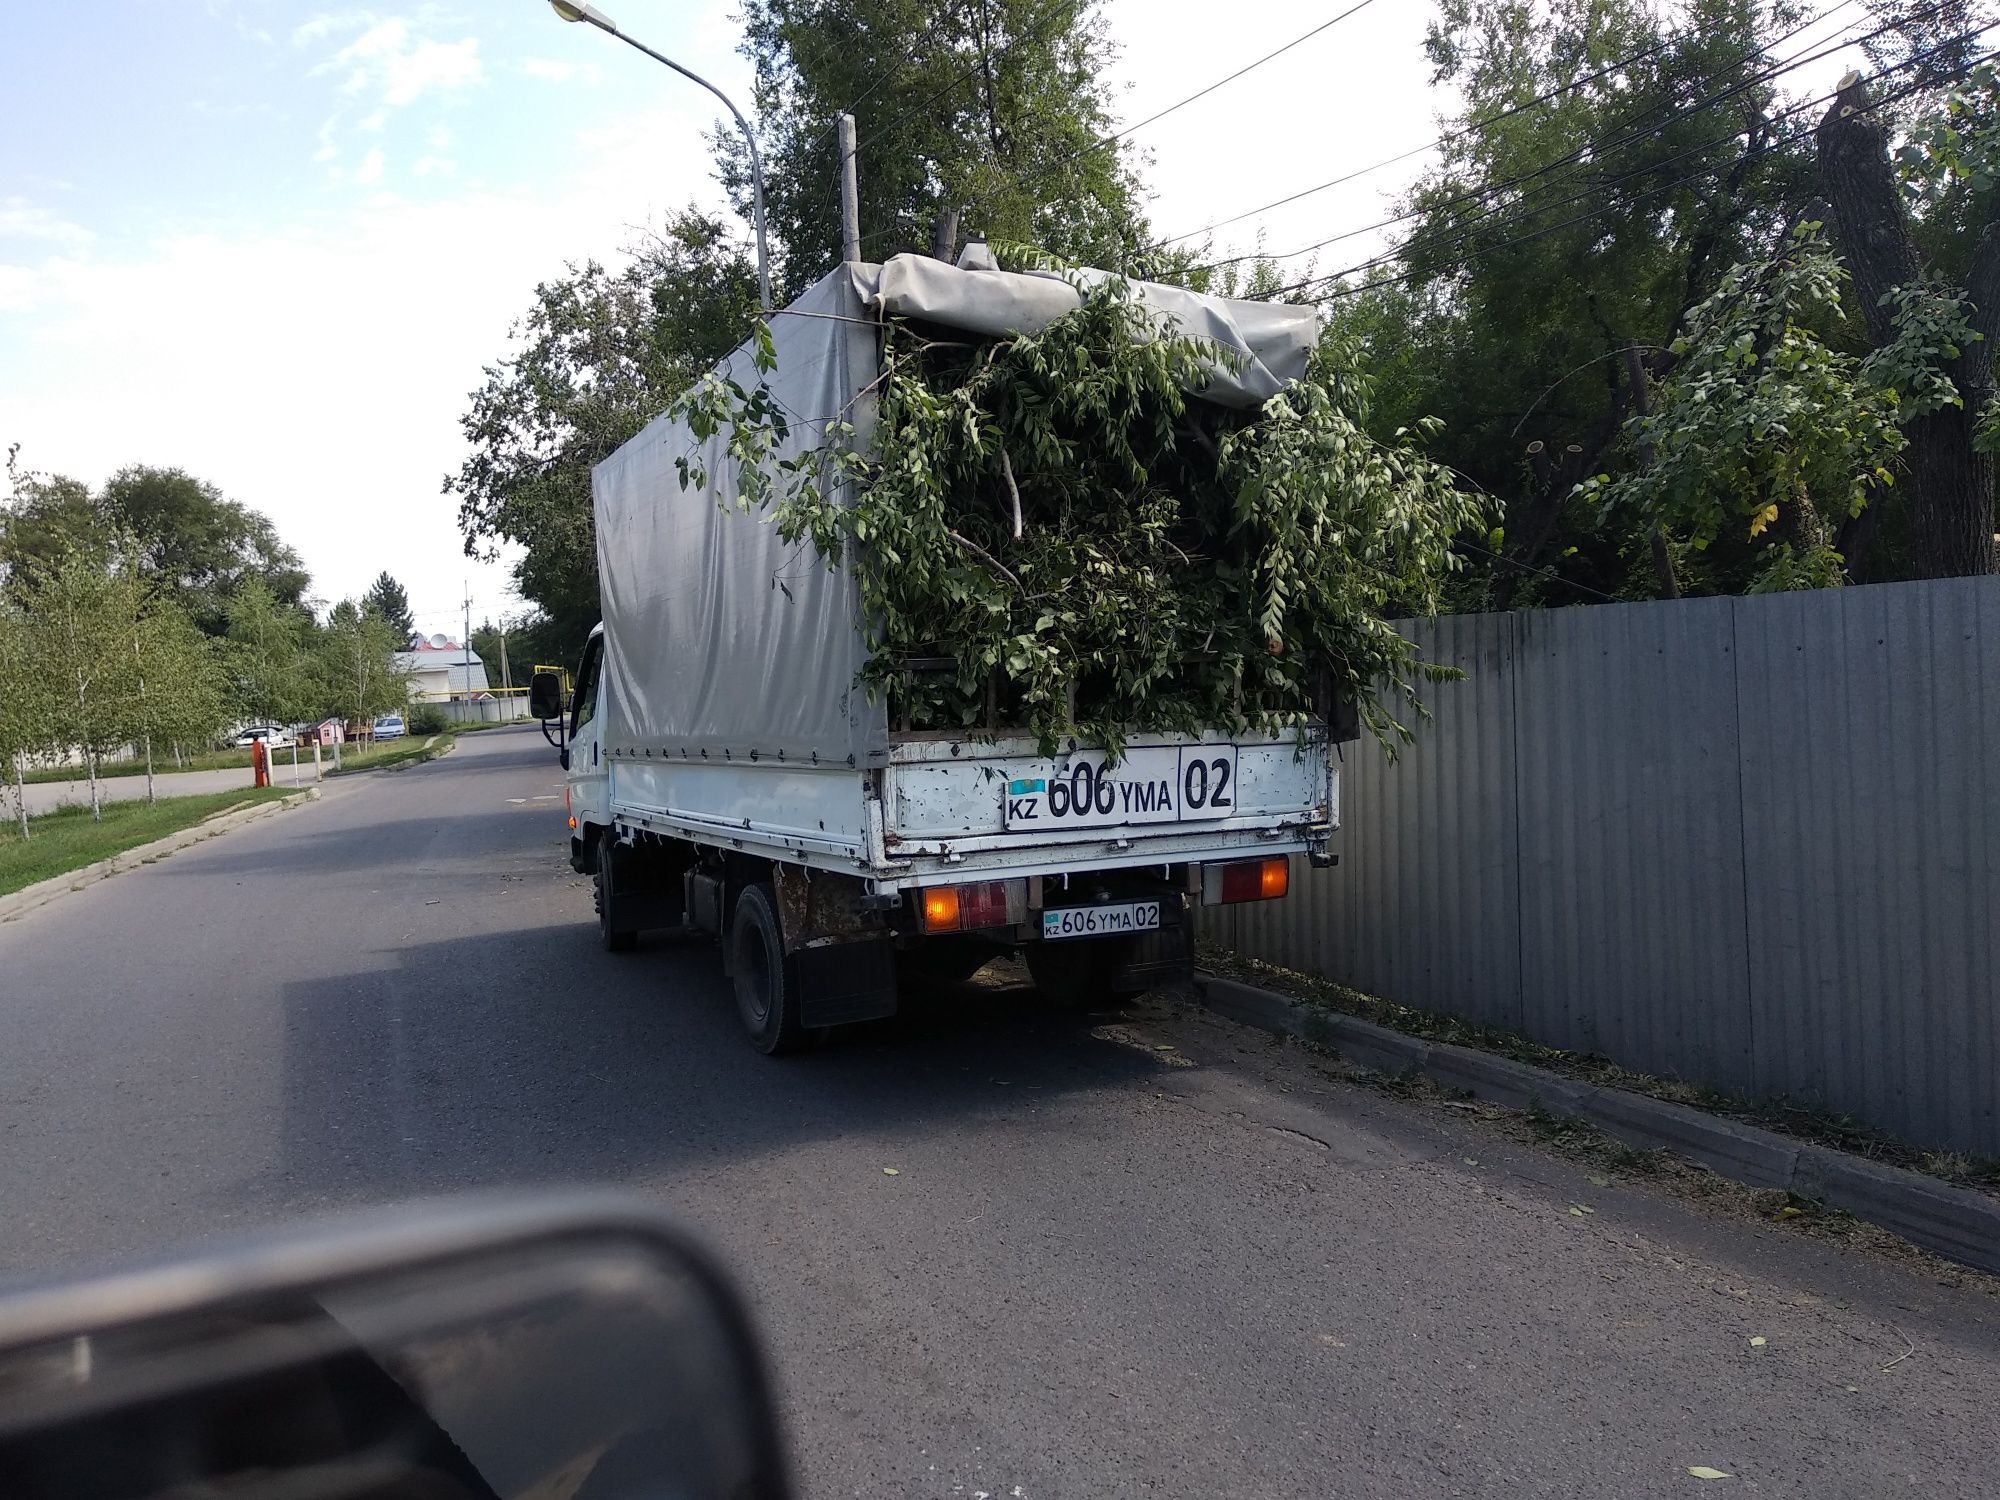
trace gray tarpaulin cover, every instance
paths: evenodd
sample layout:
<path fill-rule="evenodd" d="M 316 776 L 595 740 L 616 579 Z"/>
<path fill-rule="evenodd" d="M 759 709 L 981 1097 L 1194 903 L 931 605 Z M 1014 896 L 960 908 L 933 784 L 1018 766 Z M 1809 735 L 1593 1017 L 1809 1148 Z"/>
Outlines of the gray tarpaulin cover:
<path fill-rule="evenodd" d="M 1210 340 L 1242 357 L 1241 370 L 1212 365 L 1203 396 L 1222 405 L 1257 407 L 1302 375 L 1319 333 L 1315 308 L 1213 297 L 1158 283 L 1136 282 L 1137 296 L 1159 319 L 1172 323 L 1183 336 Z M 997 337 L 1037 331 L 1080 305 L 1081 296 L 1071 277 L 1089 286 L 1105 278 L 1104 272 L 1085 270 L 1062 275 L 959 268 L 932 258 L 905 254 L 888 261 L 881 269 L 877 303 L 889 315 L 920 318 Z"/>
<path fill-rule="evenodd" d="M 867 655 L 857 584 L 847 564 L 829 570 L 806 544 L 787 546 L 766 513 L 736 510 L 737 476 L 720 435 L 698 444 L 685 425 L 662 416 L 596 467 L 593 484 L 599 573 L 605 625 L 606 748 L 643 756 L 778 759 L 863 766 L 886 760 L 888 737 L 884 705 L 869 702 L 856 681 Z M 853 421 L 862 447 L 870 441 L 880 350 L 876 313 L 915 317 L 994 337 L 1037 331 L 1080 304 L 1076 288 L 1054 276 L 960 269 L 924 257 L 901 256 L 883 266 L 855 265 L 834 270 L 771 321 L 778 362 L 765 381 L 792 422 L 782 458 L 818 447 L 828 420 Z M 1243 355 L 1242 370 L 1214 369 L 1201 395 L 1232 406 L 1258 405 L 1302 373 L 1318 332 L 1314 309 L 1215 298 L 1140 282 L 1140 298 L 1187 335 L 1208 338 Z M 720 367 L 747 390 L 759 379 L 746 345 Z M 709 476 L 706 489 L 682 488 L 676 461 L 698 452 Z"/>
<path fill-rule="evenodd" d="M 885 707 L 868 703 L 855 678 L 867 658 L 856 582 L 846 566 L 830 571 L 807 544 L 787 546 L 765 512 L 735 510 L 738 476 L 720 435 L 698 445 L 684 424 L 662 416 L 596 467 L 593 483 L 608 695 L 604 745 L 643 752 L 777 759 L 867 764 L 886 758 Z M 778 364 L 765 380 L 791 421 L 784 458 L 819 445 L 824 420 L 849 409 L 879 371 L 879 338 L 867 305 L 874 267 L 839 269 L 814 286 L 771 323 Z M 676 461 L 698 450 L 708 472 L 707 489 L 681 488 Z M 747 391 L 759 381 L 748 348 L 740 348 L 722 366 Z M 865 446 L 871 411 L 850 414 Z"/>

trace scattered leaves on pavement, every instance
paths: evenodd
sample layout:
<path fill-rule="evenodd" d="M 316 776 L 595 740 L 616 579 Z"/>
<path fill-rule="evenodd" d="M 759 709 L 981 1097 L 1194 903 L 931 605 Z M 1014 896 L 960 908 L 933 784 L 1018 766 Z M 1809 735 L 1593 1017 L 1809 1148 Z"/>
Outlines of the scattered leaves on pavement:
<path fill-rule="evenodd" d="M 1752 1336 L 1748 1341 L 1750 1347 L 1757 1348 L 1766 1346 L 1768 1341 L 1764 1336 Z"/>
<path fill-rule="evenodd" d="M 895 1167 L 884 1167 L 882 1170 L 884 1175 L 893 1176 L 891 1177 L 900 1175 L 900 1169 Z"/>
<path fill-rule="evenodd" d="M 1688 1467 L 1686 1472 L 1697 1479 L 1708 1480 L 1728 1479 L 1734 1476 L 1727 1472 L 1707 1466 L 1697 1465 Z"/>

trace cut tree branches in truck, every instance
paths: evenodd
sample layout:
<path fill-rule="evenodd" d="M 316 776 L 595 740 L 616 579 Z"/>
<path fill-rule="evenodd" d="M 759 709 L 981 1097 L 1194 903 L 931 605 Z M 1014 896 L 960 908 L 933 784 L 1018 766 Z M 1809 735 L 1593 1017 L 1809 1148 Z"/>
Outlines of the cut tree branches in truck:
<path fill-rule="evenodd" d="M 566 716 L 573 863 L 595 874 L 605 945 L 628 948 L 642 928 L 681 924 L 723 935 L 747 1028 L 765 1050 L 894 1009 L 896 969 L 960 970 L 1018 948 L 1044 987 L 1101 1000 L 1186 970 L 1192 905 L 1283 895 L 1293 855 L 1326 856 L 1338 809 L 1335 743 L 1366 729 L 1389 746 L 1408 734 L 1420 683 L 1447 674 L 1421 660 L 1388 617 L 1428 610 L 1482 509 L 1404 435 L 1385 445 L 1365 432 L 1362 350 L 1321 343 L 1313 309 L 1231 301 L 1092 273 L 1026 274 L 905 258 L 833 271 L 594 473 L 603 626 L 588 643 Z M 562 714 L 559 682 L 537 674 L 538 716 Z"/>

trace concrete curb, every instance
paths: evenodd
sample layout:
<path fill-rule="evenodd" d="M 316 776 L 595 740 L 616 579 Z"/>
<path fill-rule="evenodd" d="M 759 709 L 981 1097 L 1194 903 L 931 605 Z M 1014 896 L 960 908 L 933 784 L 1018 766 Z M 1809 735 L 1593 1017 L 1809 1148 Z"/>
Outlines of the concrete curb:
<path fill-rule="evenodd" d="M 0 923 L 9 921 L 137 865 L 147 863 L 250 822 L 319 798 L 322 792 L 318 786 L 301 789 L 283 797 L 254 805 L 215 814 L 183 830 L 0 897 Z"/>
<path fill-rule="evenodd" d="M 327 777 L 340 777 L 370 774 L 376 772 L 392 773 L 406 771 L 422 765 L 430 764 L 454 752 L 457 747 L 456 733 L 447 731 L 451 737 L 450 742 L 444 748 L 431 753 L 433 747 L 439 739 L 447 737 L 441 734 L 427 737 L 422 748 L 425 753 L 411 759 L 391 765 L 379 766 L 362 766 L 326 771 Z"/>
<path fill-rule="evenodd" d="M 1753 1188 L 1788 1190 L 1882 1226 L 1932 1253 L 1987 1272 L 2000 1274 L 2000 1202 L 1985 1194 L 1630 1091 L 1578 1083 L 1548 1070 L 1456 1045 L 1426 1041 L 1239 981 L 1197 974 L 1195 991 L 1209 1010 L 1276 1035 L 1310 1041 L 1375 1072 L 1420 1073 L 1439 1085 L 1513 1108 L 1539 1107 L 1549 1113 L 1590 1123 L 1625 1144 L 1645 1149 L 1665 1148 Z"/>

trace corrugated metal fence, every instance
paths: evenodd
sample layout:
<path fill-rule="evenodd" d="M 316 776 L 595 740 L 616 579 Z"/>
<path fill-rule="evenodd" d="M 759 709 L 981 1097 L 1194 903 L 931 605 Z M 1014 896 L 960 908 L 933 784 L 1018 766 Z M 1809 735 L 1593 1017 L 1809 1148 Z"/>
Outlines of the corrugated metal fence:
<path fill-rule="evenodd" d="M 1502 1026 L 1558 1047 L 1598 1052 L 1622 1065 L 1758 1098 L 1787 1095 L 1852 1114 L 1913 1143 L 2000 1154 L 2000 645 L 2000 578 L 1871 586 L 1785 595 L 1444 618 L 1407 627 L 1429 657 L 1464 668 L 1468 679 L 1431 690 L 1435 718 L 1392 767 L 1372 744 L 1346 747 L 1340 867 L 1304 875 L 1288 901 L 1218 914 L 1210 933 L 1250 954 L 1410 1005 Z"/>

